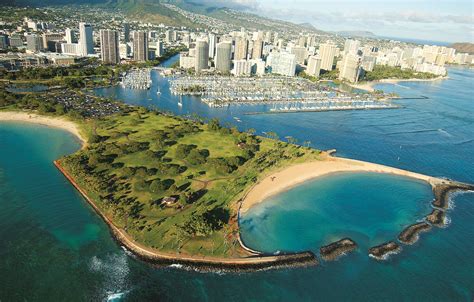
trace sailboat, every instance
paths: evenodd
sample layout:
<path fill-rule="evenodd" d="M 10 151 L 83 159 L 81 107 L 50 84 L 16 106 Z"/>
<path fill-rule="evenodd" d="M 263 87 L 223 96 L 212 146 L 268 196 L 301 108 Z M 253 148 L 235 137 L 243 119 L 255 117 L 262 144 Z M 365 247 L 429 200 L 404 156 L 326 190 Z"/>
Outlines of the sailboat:
<path fill-rule="evenodd" d="M 183 106 L 182 101 L 182 96 L 180 95 L 178 103 L 178 106 L 181 107 Z"/>

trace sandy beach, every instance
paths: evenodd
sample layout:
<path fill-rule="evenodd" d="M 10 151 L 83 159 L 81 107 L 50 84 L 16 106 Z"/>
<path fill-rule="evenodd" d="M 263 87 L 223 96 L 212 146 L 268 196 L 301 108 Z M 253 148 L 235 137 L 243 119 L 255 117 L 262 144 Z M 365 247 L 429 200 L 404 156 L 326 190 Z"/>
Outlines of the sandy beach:
<path fill-rule="evenodd" d="M 358 89 L 364 90 L 370 92 L 374 92 L 375 90 L 374 85 L 386 83 L 387 84 L 396 84 L 400 82 L 430 82 L 440 80 L 448 79 L 448 76 L 441 76 L 436 78 L 428 79 L 419 79 L 415 78 L 409 79 L 381 79 L 383 80 L 365 82 L 353 84 L 348 84 L 352 87 Z"/>
<path fill-rule="evenodd" d="M 24 112 L 8 111 L 0 111 L 0 121 L 10 121 L 23 122 L 43 125 L 51 127 L 60 128 L 65 130 L 71 133 L 78 138 L 81 142 L 83 149 L 86 145 L 87 141 L 76 124 L 74 122 L 61 118 L 51 117 L 39 115 L 31 113 Z"/>
<path fill-rule="evenodd" d="M 413 178 L 419 180 L 425 181 L 433 186 L 443 182 L 444 180 L 417 173 L 377 164 L 355 160 L 335 157 L 325 155 L 322 159 L 318 161 L 311 162 L 294 165 L 269 175 L 252 187 L 245 196 L 242 201 L 239 213 L 243 214 L 253 206 L 263 201 L 267 198 L 287 190 L 306 181 L 333 173 L 342 172 L 369 172 L 394 174 Z"/>

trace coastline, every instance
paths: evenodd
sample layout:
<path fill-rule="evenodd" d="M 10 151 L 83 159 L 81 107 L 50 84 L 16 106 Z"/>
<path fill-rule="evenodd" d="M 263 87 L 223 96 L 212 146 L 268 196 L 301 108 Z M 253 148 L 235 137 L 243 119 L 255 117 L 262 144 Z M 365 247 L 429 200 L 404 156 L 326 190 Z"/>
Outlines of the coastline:
<path fill-rule="evenodd" d="M 447 76 L 442 76 L 438 77 L 429 79 L 420 79 L 416 78 L 406 79 L 384 79 L 373 81 L 369 81 L 360 83 L 356 83 L 352 84 L 348 83 L 348 85 L 354 88 L 364 90 L 370 92 L 374 92 L 375 90 L 374 86 L 378 84 L 397 84 L 401 82 L 430 82 L 440 80 L 444 80 L 450 78 Z"/>
<path fill-rule="evenodd" d="M 363 172 L 382 173 L 398 175 L 426 182 L 432 186 L 435 197 L 431 204 L 442 211 L 447 209 L 450 192 L 460 190 L 473 190 L 474 186 L 387 166 L 351 159 L 335 157 L 331 155 L 335 150 L 322 152 L 320 160 L 297 164 L 283 168 L 268 175 L 247 190 L 243 197 L 235 203 L 239 219 L 241 215 L 257 204 L 269 197 L 280 193 L 307 181 L 323 176 L 340 172 Z M 55 160 L 54 164 L 57 168 L 77 190 L 107 225 L 112 236 L 120 245 L 128 250 L 138 258 L 153 265 L 160 266 L 167 266 L 175 264 L 183 265 L 199 271 L 227 271 L 238 272 L 289 267 L 302 267 L 318 265 L 319 261 L 315 254 L 310 251 L 280 254 L 276 255 L 262 253 L 246 247 L 238 234 L 240 246 L 243 252 L 243 256 L 230 258 L 163 252 L 143 245 L 137 242 L 122 229 L 118 227 L 98 208 L 96 204 L 60 164 L 60 160 Z M 75 135 L 82 143 L 83 148 L 87 147 L 87 142 L 80 132 L 78 125 L 72 121 L 61 118 L 42 116 L 32 113 L 22 112 L 0 111 L 0 121 L 14 121 L 34 123 L 63 129 Z M 407 233 L 410 240 L 398 240 L 402 243 L 411 244 L 418 239 L 419 229 L 412 225 L 404 229 L 400 235 Z M 434 213 L 432 219 L 426 219 L 429 225 L 441 227 L 437 222 Z M 417 239 L 410 242 L 412 237 Z M 388 251 L 379 252 L 383 254 Z"/>
<path fill-rule="evenodd" d="M 81 132 L 77 124 L 64 118 L 46 116 L 33 113 L 17 111 L 0 111 L 0 122 L 4 121 L 9 122 L 15 122 L 37 124 L 50 127 L 59 128 L 64 130 L 74 135 L 81 143 L 82 148 L 85 148 L 87 145 L 87 140 Z"/>
<path fill-rule="evenodd" d="M 244 214 L 252 207 L 270 197 L 288 190 L 307 181 L 331 174 L 341 172 L 367 172 L 393 174 L 408 177 L 426 182 L 433 187 L 439 184 L 448 183 L 447 180 L 437 178 L 409 171 L 373 163 L 350 159 L 330 156 L 329 154 L 324 154 L 322 160 L 299 164 L 291 166 L 271 174 L 260 181 L 251 188 L 242 199 L 240 207 L 240 214 Z"/>
<path fill-rule="evenodd" d="M 251 271 L 289 267 L 303 267 L 307 266 L 318 265 L 319 263 L 315 255 L 311 251 L 276 255 L 254 254 L 247 251 L 249 256 L 245 257 L 233 258 L 211 257 L 187 255 L 176 253 L 173 254 L 159 251 L 142 245 L 133 240 L 125 231 L 118 227 L 104 214 L 87 194 L 75 181 L 61 165 L 59 160 L 55 160 L 54 165 L 76 189 L 103 220 L 107 225 L 113 237 L 117 242 L 142 260 L 151 264 L 159 266 L 168 266 L 174 264 L 186 265 L 200 271 L 218 271 L 223 270 L 236 272 Z"/>

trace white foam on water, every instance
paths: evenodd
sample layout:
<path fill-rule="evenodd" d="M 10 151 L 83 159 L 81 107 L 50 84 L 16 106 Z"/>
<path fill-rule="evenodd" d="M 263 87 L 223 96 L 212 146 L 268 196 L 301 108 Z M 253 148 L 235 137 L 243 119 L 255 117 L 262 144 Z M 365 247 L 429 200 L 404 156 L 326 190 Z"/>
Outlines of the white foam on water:
<path fill-rule="evenodd" d="M 182 269 L 184 266 L 181 264 L 172 264 L 170 265 L 169 266 L 169 267 L 174 268 Z"/>
<path fill-rule="evenodd" d="M 108 295 L 106 299 L 106 301 L 111 302 L 120 301 L 124 296 L 127 292 L 119 292 L 117 293 L 108 293 Z"/>
<path fill-rule="evenodd" d="M 402 249 L 400 246 L 397 250 L 392 251 L 388 252 L 381 257 L 377 257 L 372 254 L 369 253 L 369 257 L 373 258 L 380 261 L 384 261 L 389 259 L 391 255 L 395 255 L 400 253 Z"/>
<path fill-rule="evenodd" d="M 115 301 L 119 298 L 115 298 L 115 300 L 108 300 L 111 296 L 115 297 L 120 294 L 123 294 L 127 292 L 126 285 L 127 287 L 127 278 L 130 270 L 128 264 L 128 257 L 124 252 L 119 254 L 108 254 L 103 257 L 97 256 L 92 257 L 90 261 L 89 266 L 90 270 L 101 274 L 105 277 L 102 286 L 104 294 L 104 297 L 107 297 L 107 301 Z"/>

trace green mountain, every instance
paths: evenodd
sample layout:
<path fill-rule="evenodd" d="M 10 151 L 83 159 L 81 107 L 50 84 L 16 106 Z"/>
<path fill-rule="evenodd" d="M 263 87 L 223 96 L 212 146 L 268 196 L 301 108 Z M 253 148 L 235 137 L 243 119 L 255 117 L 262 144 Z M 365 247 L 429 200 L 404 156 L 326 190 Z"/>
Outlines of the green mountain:
<path fill-rule="evenodd" d="M 294 32 L 311 31 L 317 32 L 318 31 L 308 24 L 297 25 L 289 22 L 265 18 L 251 13 L 244 12 L 249 10 L 249 7 L 238 2 L 214 0 L 0 0 L 0 4 L 5 5 L 29 6 L 37 7 L 55 5 L 92 5 L 112 9 L 119 9 L 126 13 L 130 18 L 137 20 L 155 23 L 161 23 L 173 26 L 184 26 L 193 28 L 200 27 L 208 27 L 210 22 L 197 21 L 195 18 L 184 15 L 189 12 L 195 14 L 202 15 L 213 18 L 228 25 L 238 28 L 242 26 L 251 29 Z M 186 13 L 180 13 L 180 9 L 185 11 Z"/>

